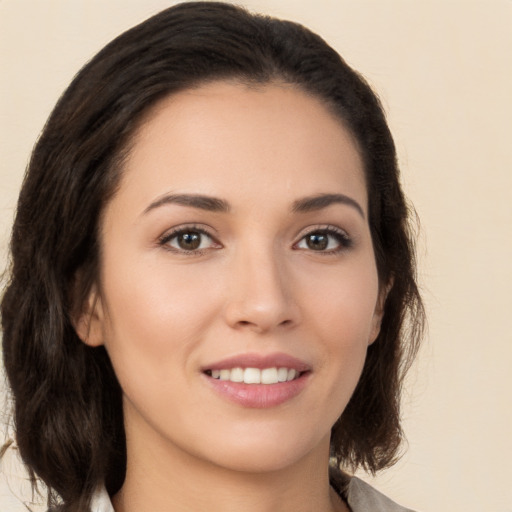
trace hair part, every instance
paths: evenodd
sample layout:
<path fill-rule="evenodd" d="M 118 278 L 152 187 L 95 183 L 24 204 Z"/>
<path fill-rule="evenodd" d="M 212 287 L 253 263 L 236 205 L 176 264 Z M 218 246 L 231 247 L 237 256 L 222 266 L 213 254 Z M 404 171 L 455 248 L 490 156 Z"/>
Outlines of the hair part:
<path fill-rule="evenodd" d="M 127 466 L 121 390 L 104 347 L 90 348 L 75 333 L 74 320 L 91 289 L 98 281 L 101 256 L 99 234 L 103 210 L 116 191 L 135 131 L 153 107 L 168 95 L 216 80 L 237 80 L 246 84 L 289 83 L 323 101 L 353 135 L 361 151 L 368 191 L 370 227 L 381 286 L 390 286 L 379 336 L 369 348 L 361 379 L 345 411 L 332 429 L 331 454 L 340 466 L 376 471 L 394 463 L 402 437 L 399 411 L 402 380 L 418 348 L 424 314 L 416 282 L 413 240 L 409 227 L 409 213 L 400 185 L 394 144 L 378 99 L 364 79 L 318 36 L 298 24 L 250 13 L 237 6 L 213 2 L 190 2 L 171 7 L 117 37 L 84 66 L 57 103 L 35 147 L 22 186 L 11 241 L 12 267 L 1 306 L 4 362 L 15 403 L 14 412 L 18 447 L 31 475 L 37 474 L 49 488 L 51 504 L 61 498 L 66 512 L 85 510 L 96 487 L 104 481 L 110 495 L 120 490 Z"/>

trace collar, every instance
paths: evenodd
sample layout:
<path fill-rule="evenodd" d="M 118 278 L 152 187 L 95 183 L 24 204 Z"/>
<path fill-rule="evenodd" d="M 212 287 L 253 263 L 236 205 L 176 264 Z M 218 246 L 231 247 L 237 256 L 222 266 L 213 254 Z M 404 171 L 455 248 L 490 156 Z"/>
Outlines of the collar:
<path fill-rule="evenodd" d="M 366 512 L 370 511 L 379 512 L 413 512 L 412 510 L 401 507 L 365 482 L 356 477 L 348 477 L 349 479 L 346 489 L 343 493 L 343 497 L 345 497 L 352 512 Z M 91 503 L 91 512 L 115 512 L 105 487 L 101 486 L 94 494 Z"/>

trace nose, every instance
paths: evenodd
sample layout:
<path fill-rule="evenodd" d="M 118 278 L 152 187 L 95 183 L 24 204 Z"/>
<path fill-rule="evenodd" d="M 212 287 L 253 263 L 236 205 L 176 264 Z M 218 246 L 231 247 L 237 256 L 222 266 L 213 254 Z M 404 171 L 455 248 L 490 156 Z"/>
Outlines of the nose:
<path fill-rule="evenodd" d="M 300 322 L 300 313 L 298 305 L 295 299 L 293 279 L 285 261 L 277 256 L 272 249 L 266 250 L 261 248 L 257 251 L 241 251 L 230 264 L 230 275 L 227 285 L 228 296 L 225 307 L 225 319 L 229 326 L 238 330 L 247 330 L 262 334 L 278 329 L 289 329 Z"/>

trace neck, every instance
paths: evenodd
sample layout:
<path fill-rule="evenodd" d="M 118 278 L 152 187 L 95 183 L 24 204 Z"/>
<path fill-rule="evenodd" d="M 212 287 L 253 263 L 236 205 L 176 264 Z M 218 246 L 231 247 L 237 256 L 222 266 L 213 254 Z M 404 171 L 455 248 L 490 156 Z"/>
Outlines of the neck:
<path fill-rule="evenodd" d="M 330 487 L 328 473 L 329 439 L 325 439 L 313 450 L 301 459 L 285 467 L 269 471 L 239 471 L 225 468 L 191 455 L 164 441 L 137 446 L 127 431 L 127 471 L 125 481 L 119 493 L 113 497 L 115 512 L 183 512 L 207 511 L 212 512 L 273 512 L 277 509 L 281 512 L 339 512 L 349 510 Z"/>

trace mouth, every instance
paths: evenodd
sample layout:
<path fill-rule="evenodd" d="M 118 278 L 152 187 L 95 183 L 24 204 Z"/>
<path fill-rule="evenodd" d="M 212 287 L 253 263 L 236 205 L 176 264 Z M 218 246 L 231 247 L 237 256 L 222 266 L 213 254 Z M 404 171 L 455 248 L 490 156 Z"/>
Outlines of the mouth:
<path fill-rule="evenodd" d="M 271 385 L 281 383 L 293 381 L 301 377 L 305 372 L 298 371 L 294 368 L 280 367 L 271 367 L 260 369 L 261 368 L 247 367 L 245 368 L 239 367 L 234 368 L 212 369 L 205 370 L 204 373 L 211 378 L 235 383 Z"/>
<path fill-rule="evenodd" d="M 201 371 L 210 387 L 213 391 L 236 405 L 249 408 L 267 408 L 274 407 L 289 401 L 301 393 L 308 384 L 312 370 L 311 366 L 301 360 L 285 354 L 272 354 L 268 355 L 252 354 L 244 354 L 219 361 L 203 367 Z"/>

